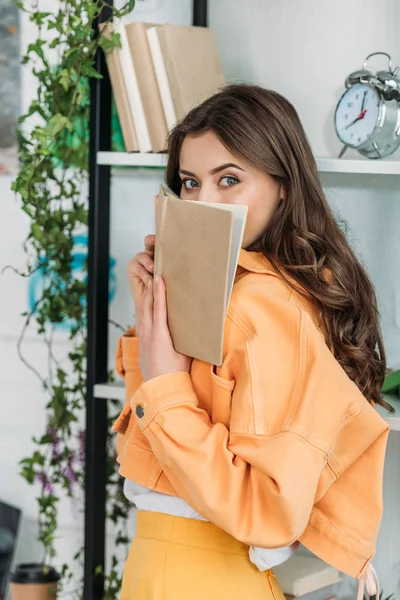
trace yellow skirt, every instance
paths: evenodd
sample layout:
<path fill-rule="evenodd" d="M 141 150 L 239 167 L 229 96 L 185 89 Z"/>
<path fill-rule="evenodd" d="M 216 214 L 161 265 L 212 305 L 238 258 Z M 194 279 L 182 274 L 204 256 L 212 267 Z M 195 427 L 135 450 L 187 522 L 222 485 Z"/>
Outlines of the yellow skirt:
<path fill-rule="evenodd" d="M 137 534 L 132 544 L 124 571 L 121 595 L 122 600 L 286 600 L 272 571 L 261 572 L 249 560 L 248 547 L 210 523 L 196 520 L 143 511 L 137 513 Z"/>

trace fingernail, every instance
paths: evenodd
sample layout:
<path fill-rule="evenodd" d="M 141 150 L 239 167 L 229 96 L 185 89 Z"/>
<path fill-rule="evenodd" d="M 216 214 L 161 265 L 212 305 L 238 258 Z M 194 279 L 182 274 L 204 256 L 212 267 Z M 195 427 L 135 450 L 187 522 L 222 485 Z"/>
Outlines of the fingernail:
<path fill-rule="evenodd" d="M 153 285 L 153 281 L 150 279 L 149 281 L 148 279 L 147 286 L 149 288 L 149 290 L 152 285 Z"/>
<path fill-rule="evenodd" d="M 157 275 L 155 277 L 155 282 L 157 285 L 160 281 L 160 277 L 161 276 Z"/>

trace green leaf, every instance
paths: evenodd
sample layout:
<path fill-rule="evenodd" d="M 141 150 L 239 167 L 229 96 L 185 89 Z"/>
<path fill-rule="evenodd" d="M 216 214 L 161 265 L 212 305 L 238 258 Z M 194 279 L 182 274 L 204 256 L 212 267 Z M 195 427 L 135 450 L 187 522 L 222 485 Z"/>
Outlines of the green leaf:
<path fill-rule="evenodd" d="M 52 15 L 53 14 L 49 12 L 37 11 L 32 14 L 31 22 L 32 20 L 36 25 L 41 26 L 48 17 Z"/>
<path fill-rule="evenodd" d="M 102 75 L 94 68 L 94 66 L 93 66 L 89 64 L 83 66 L 82 71 L 82 75 L 86 77 L 96 78 L 97 79 L 101 79 Z"/>
<path fill-rule="evenodd" d="M 29 44 L 27 51 L 27 55 L 34 54 L 35 54 L 40 58 L 41 58 L 44 63 L 46 63 L 46 60 L 44 54 L 43 48 L 46 44 L 46 41 L 39 39 L 36 42 Z"/>
<path fill-rule="evenodd" d="M 68 70 L 66 69 L 64 69 L 61 73 L 59 77 L 59 79 L 60 83 L 65 90 L 66 91 L 68 91 L 70 84 L 70 74 Z"/>
<path fill-rule="evenodd" d="M 45 136 L 52 137 L 56 136 L 59 132 L 65 129 L 71 129 L 71 121 L 65 116 L 59 113 L 51 117 L 43 131 Z"/>

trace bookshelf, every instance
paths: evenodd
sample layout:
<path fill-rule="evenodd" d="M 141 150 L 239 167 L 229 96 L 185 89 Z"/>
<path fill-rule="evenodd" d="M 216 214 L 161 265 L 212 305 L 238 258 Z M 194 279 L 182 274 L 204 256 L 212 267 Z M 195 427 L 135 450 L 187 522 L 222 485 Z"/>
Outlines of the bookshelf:
<path fill-rule="evenodd" d="M 317 157 L 316 159 L 318 170 L 322 173 L 385 175 L 400 175 L 400 156 L 398 160 L 393 159 L 373 160 L 360 158 L 358 159 L 340 159 L 328 157 Z M 105 152 L 97 152 L 97 165 L 109 166 L 163 169 L 166 165 L 167 159 L 167 154 L 147 153 Z"/>

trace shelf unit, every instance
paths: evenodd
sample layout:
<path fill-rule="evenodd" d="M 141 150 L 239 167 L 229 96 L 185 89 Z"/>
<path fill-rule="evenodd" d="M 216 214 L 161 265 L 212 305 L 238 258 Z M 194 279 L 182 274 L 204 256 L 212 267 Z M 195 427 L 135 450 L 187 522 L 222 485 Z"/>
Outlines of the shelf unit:
<path fill-rule="evenodd" d="M 125 387 L 123 382 L 118 383 L 99 383 L 94 386 L 94 396 L 99 399 L 103 399 L 125 401 Z"/>
<path fill-rule="evenodd" d="M 342 159 L 327 157 L 317 157 L 316 160 L 319 172 L 324 173 L 340 173 L 359 174 L 382 175 L 400 175 L 400 160 L 390 159 L 374 160 L 361 158 L 357 159 Z M 163 169 L 166 165 L 168 155 L 160 153 L 133 153 L 102 151 L 97 153 L 97 164 L 101 166 Z"/>
<path fill-rule="evenodd" d="M 103 54 L 99 49 L 96 59 L 96 69 L 103 78 L 91 80 L 89 203 L 88 293 L 87 298 L 88 326 L 87 349 L 86 455 L 85 512 L 84 600 L 102 600 L 104 593 L 105 541 L 107 406 L 108 399 L 123 400 L 125 395 L 122 383 L 99 383 L 107 380 L 108 370 L 108 306 L 111 167 L 146 169 L 165 169 L 167 158 L 165 154 L 117 153 L 111 152 L 111 87 Z M 321 173 L 380 175 L 400 175 L 400 157 L 378 160 L 319 157 L 316 162 Z M 193 25 L 207 26 L 207 0 L 193 0 Z M 392 431 L 400 431 L 400 399 L 391 396 L 387 399 L 396 409 L 394 416 L 386 417 Z M 109 18 L 113 0 L 105 0 L 106 5 L 101 15 L 102 22 Z M 95 22 L 94 35 L 98 35 L 99 23 Z"/>
<path fill-rule="evenodd" d="M 96 56 L 96 70 L 103 77 L 90 79 L 90 105 L 89 192 L 87 319 L 86 445 L 85 509 L 84 600 L 104 600 L 106 493 L 107 454 L 106 447 L 108 430 L 107 409 L 107 398 L 109 394 L 99 382 L 108 380 L 108 310 L 110 223 L 110 190 L 111 180 L 110 165 L 107 161 L 111 147 L 111 87 L 103 51 L 99 49 Z M 193 26 L 207 26 L 207 0 L 193 0 Z M 104 6 L 94 25 L 93 36 L 98 36 L 100 24 L 111 17 L 114 0 L 104 0 Z M 140 167 L 155 167 L 142 157 Z M 119 160 L 125 160 L 129 155 L 121 154 Z M 118 400 L 122 397 L 123 390 L 120 385 Z"/>

